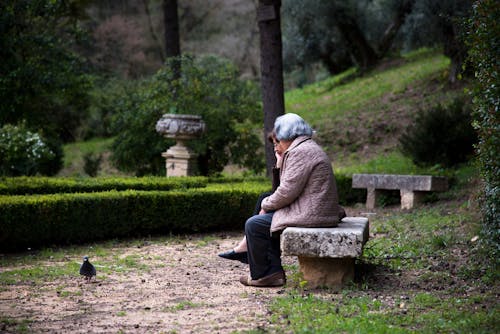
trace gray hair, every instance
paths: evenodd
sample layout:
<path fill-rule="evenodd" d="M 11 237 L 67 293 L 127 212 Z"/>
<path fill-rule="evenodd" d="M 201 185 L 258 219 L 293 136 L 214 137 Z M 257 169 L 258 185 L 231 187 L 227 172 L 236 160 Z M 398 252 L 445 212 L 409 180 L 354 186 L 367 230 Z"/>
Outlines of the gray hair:
<path fill-rule="evenodd" d="M 278 140 L 292 140 L 300 136 L 312 136 L 313 131 L 309 124 L 304 121 L 299 115 L 292 113 L 287 113 L 287 114 L 280 116 L 275 120 L 274 127 L 274 131 Z"/>

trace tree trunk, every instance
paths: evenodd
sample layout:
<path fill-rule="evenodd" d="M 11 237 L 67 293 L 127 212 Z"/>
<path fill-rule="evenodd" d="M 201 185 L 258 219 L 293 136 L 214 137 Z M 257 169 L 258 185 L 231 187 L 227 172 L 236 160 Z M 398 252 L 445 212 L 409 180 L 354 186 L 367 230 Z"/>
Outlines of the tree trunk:
<path fill-rule="evenodd" d="M 334 13 L 333 12 L 334 23 L 339 30 L 347 44 L 353 58 L 361 69 L 366 69 L 371 67 L 377 63 L 378 59 L 377 55 L 373 48 L 369 45 L 356 21 L 347 11 L 342 5 L 334 4 L 336 5 L 332 5 Z"/>
<path fill-rule="evenodd" d="M 378 54 L 379 58 L 383 58 L 390 48 L 396 35 L 400 28 L 403 24 L 408 14 L 410 14 L 416 1 L 417 0 L 404 0 L 400 5 L 396 14 L 393 20 L 386 29 L 379 45 L 378 50 Z"/>
<path fill-rule="evenodd" d="M 180 48 L 179 24 L 178 17 L 177 4 L 177 0 L 163 0 L 164 27 L 165 31 L 165 54 L 166 58 L 174 57 L 178 57 L 181 55 Z M 173 67 L 174 74 L 176 78 L 180 78 L 181 69 L 180 66 L 180 60 L 173 63 Z"/>
<path fill-rule="evenodd" d="M 261 89 L 263 101 L 264 123 L 264 137 L 267 138 L 267 133 L 273 130 L 275 118 L 285 113 L 284 102 L 283 68 L 282 55 L 282 44 L 280 20 L 280 12 L 281 0 L 259 0 L 259 6 L 257 12 L 257 17 L 260 35 L 261 85 Z M 265 138 L 267 176 L 272 175 L 272 168 L 275 164 L 274 147 Z"/>
<path fill-rule="evenodd" d="M 149 8 L 149 5 L 148 0 L 142 0 L 144 8 L 148 22 L 148 26 L 150 33 L 152 37 L 155 42 L 156 46 L 158 49 L 158 54 L 160 58 L 162 63 L 165 61 L 165 57 L 163 49 L 161 46 L 161 43 L 157 35 L 154 30 L 151 15 Z"/>
<path fill-rule="evenodd" d="M 177 0 L 164 0 L 163 3 L 164 25 L 165 31 L 165 43 L 166 57 L 175 57 L 180 55 L 180 47 L 179 26 L 177 8 Z"/>

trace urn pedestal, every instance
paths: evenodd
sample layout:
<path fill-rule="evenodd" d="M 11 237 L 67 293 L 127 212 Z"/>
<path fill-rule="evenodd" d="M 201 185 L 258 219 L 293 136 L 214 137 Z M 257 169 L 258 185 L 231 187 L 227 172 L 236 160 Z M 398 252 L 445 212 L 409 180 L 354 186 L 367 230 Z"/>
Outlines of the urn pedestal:
<path fill-rule="evenodd" d="M 162 157 L 166 159 L 166 176 L 191 176 L 197 174 L 197 154 L 185 145 L 185 141 L 199 137 L 205 132 L 205 124 L 200 116 L 194 115 L 165 114 L 156 124 L 156 131 L 167 138 L 171 138 L 176 140 L 176 145 L 170 147 L 167 151 L 162 153 Z"/>

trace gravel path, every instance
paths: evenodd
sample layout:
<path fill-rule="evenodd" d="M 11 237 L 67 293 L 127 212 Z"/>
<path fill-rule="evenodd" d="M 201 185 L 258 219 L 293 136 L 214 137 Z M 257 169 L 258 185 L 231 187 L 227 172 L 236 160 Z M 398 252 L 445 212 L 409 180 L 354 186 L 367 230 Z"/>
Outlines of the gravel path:
<path fill-rule="evenodd" d="M 239 276 L 248 274 L 248 267 L 238 262 L 221 259 L 217 254 L 234 246 L 242 235 L 235 233 L 220 233 L 214 235 L 194 236 L 184 239 L 156 242 L 148 242 L 139 246 L 118 246 L 110 250 L 113 255 L 123 259 L 135 259 L 135 263 L 124 270 L 119 266 L 108 268 L 99 262 L 110 263 L 109 258 L 95 256 L 90 259 L 97 269 L 97 278 L 91 283 L 86 283 L 76 272 L 74 276 L 58 276 L 54 279 L 13 284 L 1 284 L 0 295 L 0 314 L 3 319 L 8 319 L 12 326 L 3 324 L 0 332 L 15 332 L 24 319 L 32 332 L 70 333 L 223 333 L 269 327 L 266 318 L 266 305 L 271 298 L 283 293 L 283 288 L 260 289 L 242 286 L 238 281 Z M 285 259 L 285 263 L 292 264 L 296 259 Z M 44 264 L 57 267 L 57 261 Z M 70 261 L 82 262 L 80 258 L 71 258 Z M 20 269 L 5 267 L 0 271 Z M 39 261 L 38 266 L 45 265 Z"/>

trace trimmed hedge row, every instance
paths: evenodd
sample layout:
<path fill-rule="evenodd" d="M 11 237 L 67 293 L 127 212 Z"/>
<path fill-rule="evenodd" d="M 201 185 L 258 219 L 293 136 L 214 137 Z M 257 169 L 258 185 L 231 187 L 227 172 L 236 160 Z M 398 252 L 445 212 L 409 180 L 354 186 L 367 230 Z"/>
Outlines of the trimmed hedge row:
<path fill-rule="evenodd" d="M 165 190 L 195 188 L 206 187 L 208 179 L 204 177 L 185 177 L 177 178 L 155 177 L 146 177 L 136 178 L 130 177 L 96 178 L 33 177 L 2 177 L 0 180 L 0 194 L 11 195 L 46 194 L 89 192 L 98 192 L 114 190 L 127 190 L 131 189 L 138 190 Z"/>
<path fill-rule="evenodd" d="M 352 188 L 352 176 L 338 173 L 336 173 L 335 176 L 339 198 L 339 203 L 343 206 L 347 206 L 352 205 L 356 203 L 365 203 L 366 199 L 367 191 L 366 189 L 356 189 Z"/>
<path fill-rule="evenodd" d="M 8 189 L 10 193 L 27 193 L 32 195 L 0 195 L 0 251 L 16 251 L 53 245 L 90 242 L 104 239 L 158 234 L 203 232 L 212 230 L 235 229 L 243 229 L 244 223 L 252 212 L 258 195 L 270 189 L 270 181 L 257 178 L 248 183 L 238 179 L 231 182 L 225 179 L 187 178 L 125 178 L 103 179 L 72 179 L 31 177 L 33 178 L 5 178 L 8 182 L 2 184 L 4 190 Z M 337 184 L 341 206 L 365 201 L 366 190 L 352 189 L 350 176 L 336 175 Z M 44 194 L 58 189 L 62 192 L 57 194 Z M 94 192 L 76 193 L 85 190 Z M 133 189 L 155 189 L 149 191 Z M 108 191 L 97 191 L 104 188 Z M 123 191 L 117 189 L 129 189 Z"/>
<path fill-rule="evenodd" d="M 238 184 L 215 185 L 205 188 L 165 191 L 139 191 L 135 190 L 24 196 L 0 196 L 0 251 L 16 251 L 53 245 L 89 242 L 110 238 L 188 232 L 197 232 L 227 229 L 242 229 L 246 220 L 253 211 L 257 197 L 262 192 L 270 189 L 262 183 L 238 183 Z"/>

